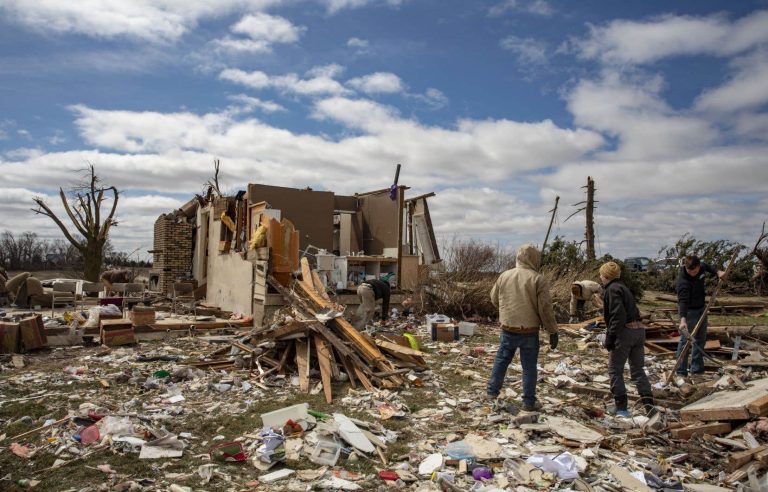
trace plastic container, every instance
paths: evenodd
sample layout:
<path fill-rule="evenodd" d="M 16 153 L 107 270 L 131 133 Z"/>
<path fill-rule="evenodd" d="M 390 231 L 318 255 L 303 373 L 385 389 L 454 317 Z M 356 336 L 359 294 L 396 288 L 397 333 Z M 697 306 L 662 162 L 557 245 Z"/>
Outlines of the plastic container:
<path fill-rule="evenodd" d="M 451 459 L 473 461 L 475 458 L 475 456 L 471 446 L 464 441 L 455 441 L 448 444 L 446 448 L 446 453 Z"/>
<path fill-rule="evenodd" d="M 341 450 L 341 446 L 338 442 L 321 439 L 318 442 L 309 460 L 317 464 L 322 465 L 335 466 L 339 458 Z"/>
<path fill-rule="evenodd" d="M 463 321 L 458 323 L 459 335 L 468 336 L 473 336 L 478 325 L 476 323 L 464 322 Z"/>
<path fill-rule="evenodd" d="M 439 324 L 446 324 L 451 322 L 450 317 L 440 314 L 433 314 L 431 315 L 425 315 L 425 319 L 428 329 L 431 330 L 434 325 Z"/>

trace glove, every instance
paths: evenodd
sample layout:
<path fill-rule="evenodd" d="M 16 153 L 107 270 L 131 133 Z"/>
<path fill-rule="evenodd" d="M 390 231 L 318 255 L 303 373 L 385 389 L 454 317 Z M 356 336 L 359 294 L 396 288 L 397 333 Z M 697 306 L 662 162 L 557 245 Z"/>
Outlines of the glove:
<path fill-rule="evenodd" d="M 553 351 L 557 348 L 559 341 L 559 336 L 557 333 L 553 333 L 549 335 L 549 341 L 550 347 Z"/>
<path fill-rule="evenodd" d="M 606 338 L 603 345 L 606 350 L 611 351 L 616 348 L 615 347 L 615 338 L 606 336 Z"/>
<path fill-rule="evenodd" d="M 685 317 L 681 317 L 679 327 L 679 332 L 687 337 L 689 334 L 688 335 L 688 330 L 687 321 Z"/>

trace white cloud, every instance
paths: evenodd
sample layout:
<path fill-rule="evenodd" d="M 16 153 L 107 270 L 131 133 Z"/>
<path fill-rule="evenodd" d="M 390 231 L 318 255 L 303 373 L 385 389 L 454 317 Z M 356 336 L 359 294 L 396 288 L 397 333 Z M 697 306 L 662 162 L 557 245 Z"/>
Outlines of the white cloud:
<path fill-rule="evenodd" d="M 547 59 L 547 48 L 545 43 L 531 38 L 521 38 L 513 35 L 503 38 L 500 42 L 500 46 L 504 49 L 516 55 L 518 62 L 522 65 L 537 65 L 546 63 Z"/>
<path fill-rule="evenodd" d="M 219 78 L 255 89 L 273 88 L 282 92 L 306 96 L 341 95 L 351 92 L 333 77 L 339 73 L 339 66 L 335 65 L 318 67 L 310 72 L 310 78 L 302 79 L 295 73 L 277 76 L 272 76 L 260 71 L 247 72 L 239 69 L 225 69 L 220 73 Z"/>
<path fill-rule="evenodd" d="M 305 27 L 296 26 L 286 19 L 278 16 L 273 16 L 263 13 L 257 13 L 245 16 L 230 29 L 234 32 L 245 35 L 254 40 L 262 40 L 271 43 L 292 43 L 298 41 L 301 35 L 306 29 Z"/>
<path fill-rule="evenodd" d="M 488 14 L 493 17 L 495 17 L 503 15 L 509 11 L 514 11 L 547 17 L 554 14 L 555 10 L 549 2 L 545 0 L 506 0 L 495 5 L 489 9 Z"/>
<path fill-rule="evenodd" d="M 266 101 L 250 96 L 242 94 L 228 96 L 228 99 L 240 105 L 236 112 L 250 112 L 257 109 L 267 113 L 282 112 L 287 110 L 284 107 L 272 101 Z"/>
<path fill-rule="evenodd" d="M 719 87 L 707 90 L 702 93 L 696 102 L 697 109 L 707 111 L 716 111 L 729 112 L 759 107 L 768 101 L 768 52 L 760 52 L 755 55 L 739 59 L 734 65 L 736 72 L 726 83 Z"/>
<path fill-rule="evenodd" d="M 370 42 L 367 40 L 355 37 L 351 37 L 346 43 L 347 47 L 352 48 L 359 54 L 368 53 L 370 46 Z"/>
<path fill-rule="evenodd" d="M 328 12 L 332 14 L 347 9 L 352 9 L 364 7 L 371 5 L 387 5 L 391 7 L 398 7 L 408 0 L 318 0 L 327 7 Z"/>
<path fill-rule="evenodd" d="M 581 80 L 566 97 L 568 108 L 578 125 L 594 129 L 619 138 L 619 145 L 614 153 L 614 158 L 629 159 L 650 159 L 695 154 L 715 141 L 718 136 L 710 122 L 702 118 L 682 113 L 671 108 L 659 94 L 664 86 L 663 78 L 655 77 L 634 79 L 612 71 L 605 71 L 599 80 Z"/>
<path fill-rule="evenodd" d="M 672 56 L 697 55 L 731 56 L 768 42 L 768 11 L 757 11 L 735 21 L 729 21 L 724 15 L 716 15 L 701 17 L 674 15 L 668 14 L 645 21 L 623 20 L 614 20 L 605 25 L 590 27 L 590 33 L 586 38 L 572 41 L 580 56 L 589 59 L 597 59 L 605 63 L 619 63 L 640 64 L 649 63 Z"/>
<path fill-rule="evenodd" d="M 175 41 L 197 25 L 200 20 L 224 16 L 231 13 L 243 11 L 257 11 L 281 3 L 283 0 L 221 0 L 214 2 L 203 0 L 135 0 L 129 1 L 115 0 L 42 1 L 10 0 L 0 4 L 0 9 L 11 19 L 29 28 L 46 33 L 79 33 L 87 36 L 108 38 L 125 37 L 154 42 Z"/>
<path fill-rule="evenodd" d="M 351 79 L 347 81 L 348 85 L 359 91 L 369 94 L 396 93 L 404 91 L 404 88 L 401 79 L 395 74 L 388 72 L 377 72 L 375 73 Z"/>
<path fill-rule="evenodd" d="M 274 44 L 290 44 L 298 41 L 306 28 L 302 26 L 296 26 L 285 18 L 262 13 L 248 14 L 230 28 L 233 33 L 247 36 L 243 38 L 226 37 L 215 41 L 213 46 L 235 51 L 254 52 L 269 52 Z"/>

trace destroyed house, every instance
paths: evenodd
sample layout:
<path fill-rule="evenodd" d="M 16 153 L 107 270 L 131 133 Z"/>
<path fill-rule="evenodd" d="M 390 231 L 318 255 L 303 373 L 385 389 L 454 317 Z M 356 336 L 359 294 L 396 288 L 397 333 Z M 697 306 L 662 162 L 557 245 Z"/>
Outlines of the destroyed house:
<path fill-rule="evenodd" d="M 404 292 L 415 289 L 420 273 L 441 261 L 434 234 L 427 201 L 434 193 L 406 199 L 406 186 L 346 196 L 329 192 L 255 184 L 249 184 L 247 190 L 231 196 L 196 197 L 174 213 L 160 215 L 155 225 L 153 270 L 149 273 L 151 286 L 172 297 L 174 286 L 181 282 L 192 283 L 199 296 L 205 295 L 206 303 L 225 310 L 253 316 L 256 328 L 269 322 L 272 314 L 285 304 L 283 297 L 269 286 L 268 276 L 287 286 L 293 273 L 300 271 L 300 259 L 305 255 L 318 275 L 315 282 L 337 293 L 339 302 L 348 306 L 357 304 L 356 288 L 362 281 L 375 278 L 387 279 L 394 288 L 392 304 L 398 304 Z"/>

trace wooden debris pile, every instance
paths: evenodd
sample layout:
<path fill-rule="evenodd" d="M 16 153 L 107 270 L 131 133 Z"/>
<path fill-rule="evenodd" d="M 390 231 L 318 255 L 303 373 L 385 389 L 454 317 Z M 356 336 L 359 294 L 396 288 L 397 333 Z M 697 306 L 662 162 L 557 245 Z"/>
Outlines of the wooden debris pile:
<path fill-rule="evenodd" d="M 311 271 L 307 262 L 302 259 L 303 280 L 295 280 L 286 287 L 273 277 L 268 277 L 268 283 L 284 297 L 291 307 L 292 315 L 280 323 L 256 332 L 212 353 L 202 361 L 189 363 L 199 368 L 225 369 L 244 368 L 258 371 L 261 380 L 272 374 L 298 374 L 300 392 L 310 392 L 310 372 L 314 367 L 319 371 L 323 390 L 328 404 L 333 400 L 332 381 L 347 380 L 354 390 L 359 385 L 370 391 L 376 388 L 397 388 L 419 380 L 412 372 L 424 370 L 426 366 L 422 352 L 413 349 L 400 337 L 385 335 L 372 336 L 367 333 L 357 331 L 341 314 L 342 308 L 330 301 L 323 291 L 316 289 L 313 279 L 317 274 Z M 216 359 L 228 352 L 240 355 Z"/>

